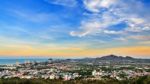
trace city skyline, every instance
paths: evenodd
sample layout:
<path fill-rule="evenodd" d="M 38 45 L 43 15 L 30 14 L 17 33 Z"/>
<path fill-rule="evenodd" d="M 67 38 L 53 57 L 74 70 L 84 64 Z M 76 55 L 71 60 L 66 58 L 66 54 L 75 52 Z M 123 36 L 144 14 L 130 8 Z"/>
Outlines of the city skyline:
<path fill-rule="evenodd" d="M 10 56 L 14 57 L 21 56 L 45 56 L 61 58 L 72 57 L 76 58 L 89 57 L 97 57 L 112 54 L 120 55 L 125 56 L 130 56 L 144 58 L 150 58 L 150 13 L 149 9 L 150 1 L 148 0 L 88 0 L 6 0 L 4 1 L 0 1 L 1 4 L 0 7 L 0 56 Z"/>

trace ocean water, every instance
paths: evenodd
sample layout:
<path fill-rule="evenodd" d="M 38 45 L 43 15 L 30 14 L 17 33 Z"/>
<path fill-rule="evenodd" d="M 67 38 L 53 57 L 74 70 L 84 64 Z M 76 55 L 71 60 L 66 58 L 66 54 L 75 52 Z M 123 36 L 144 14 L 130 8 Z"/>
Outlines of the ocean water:
<path fill-rule="evenodd" d="M 39 62 L 43 62 L 48 61 L 48 58 L 5 58 L 7 59 L 3 58 L 0 58 L 0 65 L 13 64 L 20 63 L 24 63 L 28 61 L 32 62 L 36 62 L 34 61 Z"/>

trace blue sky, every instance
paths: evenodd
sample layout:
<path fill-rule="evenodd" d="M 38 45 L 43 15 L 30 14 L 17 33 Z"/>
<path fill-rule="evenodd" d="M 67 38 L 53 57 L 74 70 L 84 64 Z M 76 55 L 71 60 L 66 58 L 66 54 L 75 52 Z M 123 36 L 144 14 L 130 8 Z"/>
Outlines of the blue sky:
<path fill-rule="evenodd" d="M 150 23 L 149 25 L 150 17 L 150 13 L 149 9 L 150 1 L 148 0 L 0 0 L 1 5 L 0 6 L 0 49 L 0 55 L 14 55 L 18 56 L 23 55 L 29 55 L 58 56 L 62 55 L 62 57 L 69 56 L 94 56 L 110 54 L 128 55 L 150 57 Z M 137 50 L 139 53 L 133 52 L 135 48 L 140 48 Z M 120 53 L 116 51 L 117 49 L 121 49 Z M 38 49 L 43 49 L 41 51 Z M 126 50 L 126 52 L 122 51 Z"/>

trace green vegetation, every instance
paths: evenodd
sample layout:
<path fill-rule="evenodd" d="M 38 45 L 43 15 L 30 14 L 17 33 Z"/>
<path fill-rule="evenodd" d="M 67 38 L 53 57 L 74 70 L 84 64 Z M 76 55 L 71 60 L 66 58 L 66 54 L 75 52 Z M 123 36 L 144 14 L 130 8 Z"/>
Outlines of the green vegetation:
<path fill-rule="evenodd" d="M 111 79 L 99 80 L 72 80 L 68 81 L 58 80 L 41 79 L 21 79 L 17 78 L 5 79 L 0 79 L 0 84 L 111 84 L 109 83 L 114 84 L 150 84 L 150 76 L 142 76 L 144 77 L 133 78 L 135 79 L 125 80 L 119 81 L 115 79 Z"/>

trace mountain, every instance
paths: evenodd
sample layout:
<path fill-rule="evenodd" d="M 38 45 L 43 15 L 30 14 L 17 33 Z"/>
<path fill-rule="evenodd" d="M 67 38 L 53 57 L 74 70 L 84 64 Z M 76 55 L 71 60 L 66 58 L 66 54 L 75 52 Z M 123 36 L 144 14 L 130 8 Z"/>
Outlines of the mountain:
<path fill-rule="evenodd" d="M 110 55 L 106 55 L 108 56 L 104 56 L 95 58 L 90 58 L 76 59 L 64 59 L 60 60 L 62 59 L 54 60 L 52 61 L 54 62 L 65 63 L 69 63 L 67 62 L 72 63 L 77 63 L 92 64 L 98 65 L 103 64 L 108 64 L 106 63 L 112 64 L 110 63 L 115 64 L 113 63 L 118 64 L 131 64 L 129 63 L 133 64 L 146 63 L 150 63 L 150 59 L 139 59 L 128 56 L 124 57 L 124 56 Z"/>
<path fill-rule="evenodd" d="M 104 56 L 97 59 L 104 60 L 132 60 L 135 59 L 129 56 L 124 57 L 120 56 L 112 55 L 107 55 L 109 56 Z"/>
<path fill-rule="evenodd" d="M 150 59 L 139 59 L 128 56 L 124 57 L 123 56 L 111 55 L 106 55 L 108 56 L 104 56 L 95 58 L 91 58 L 77 59 L 74 61 L 81 63 L 89 63 L 98 64 L 102 63 L 100 64 L 107 63 L 116 63 L 120 64 L 124 63 L 122 64 L 131 63 L 150 63 Z"/>

